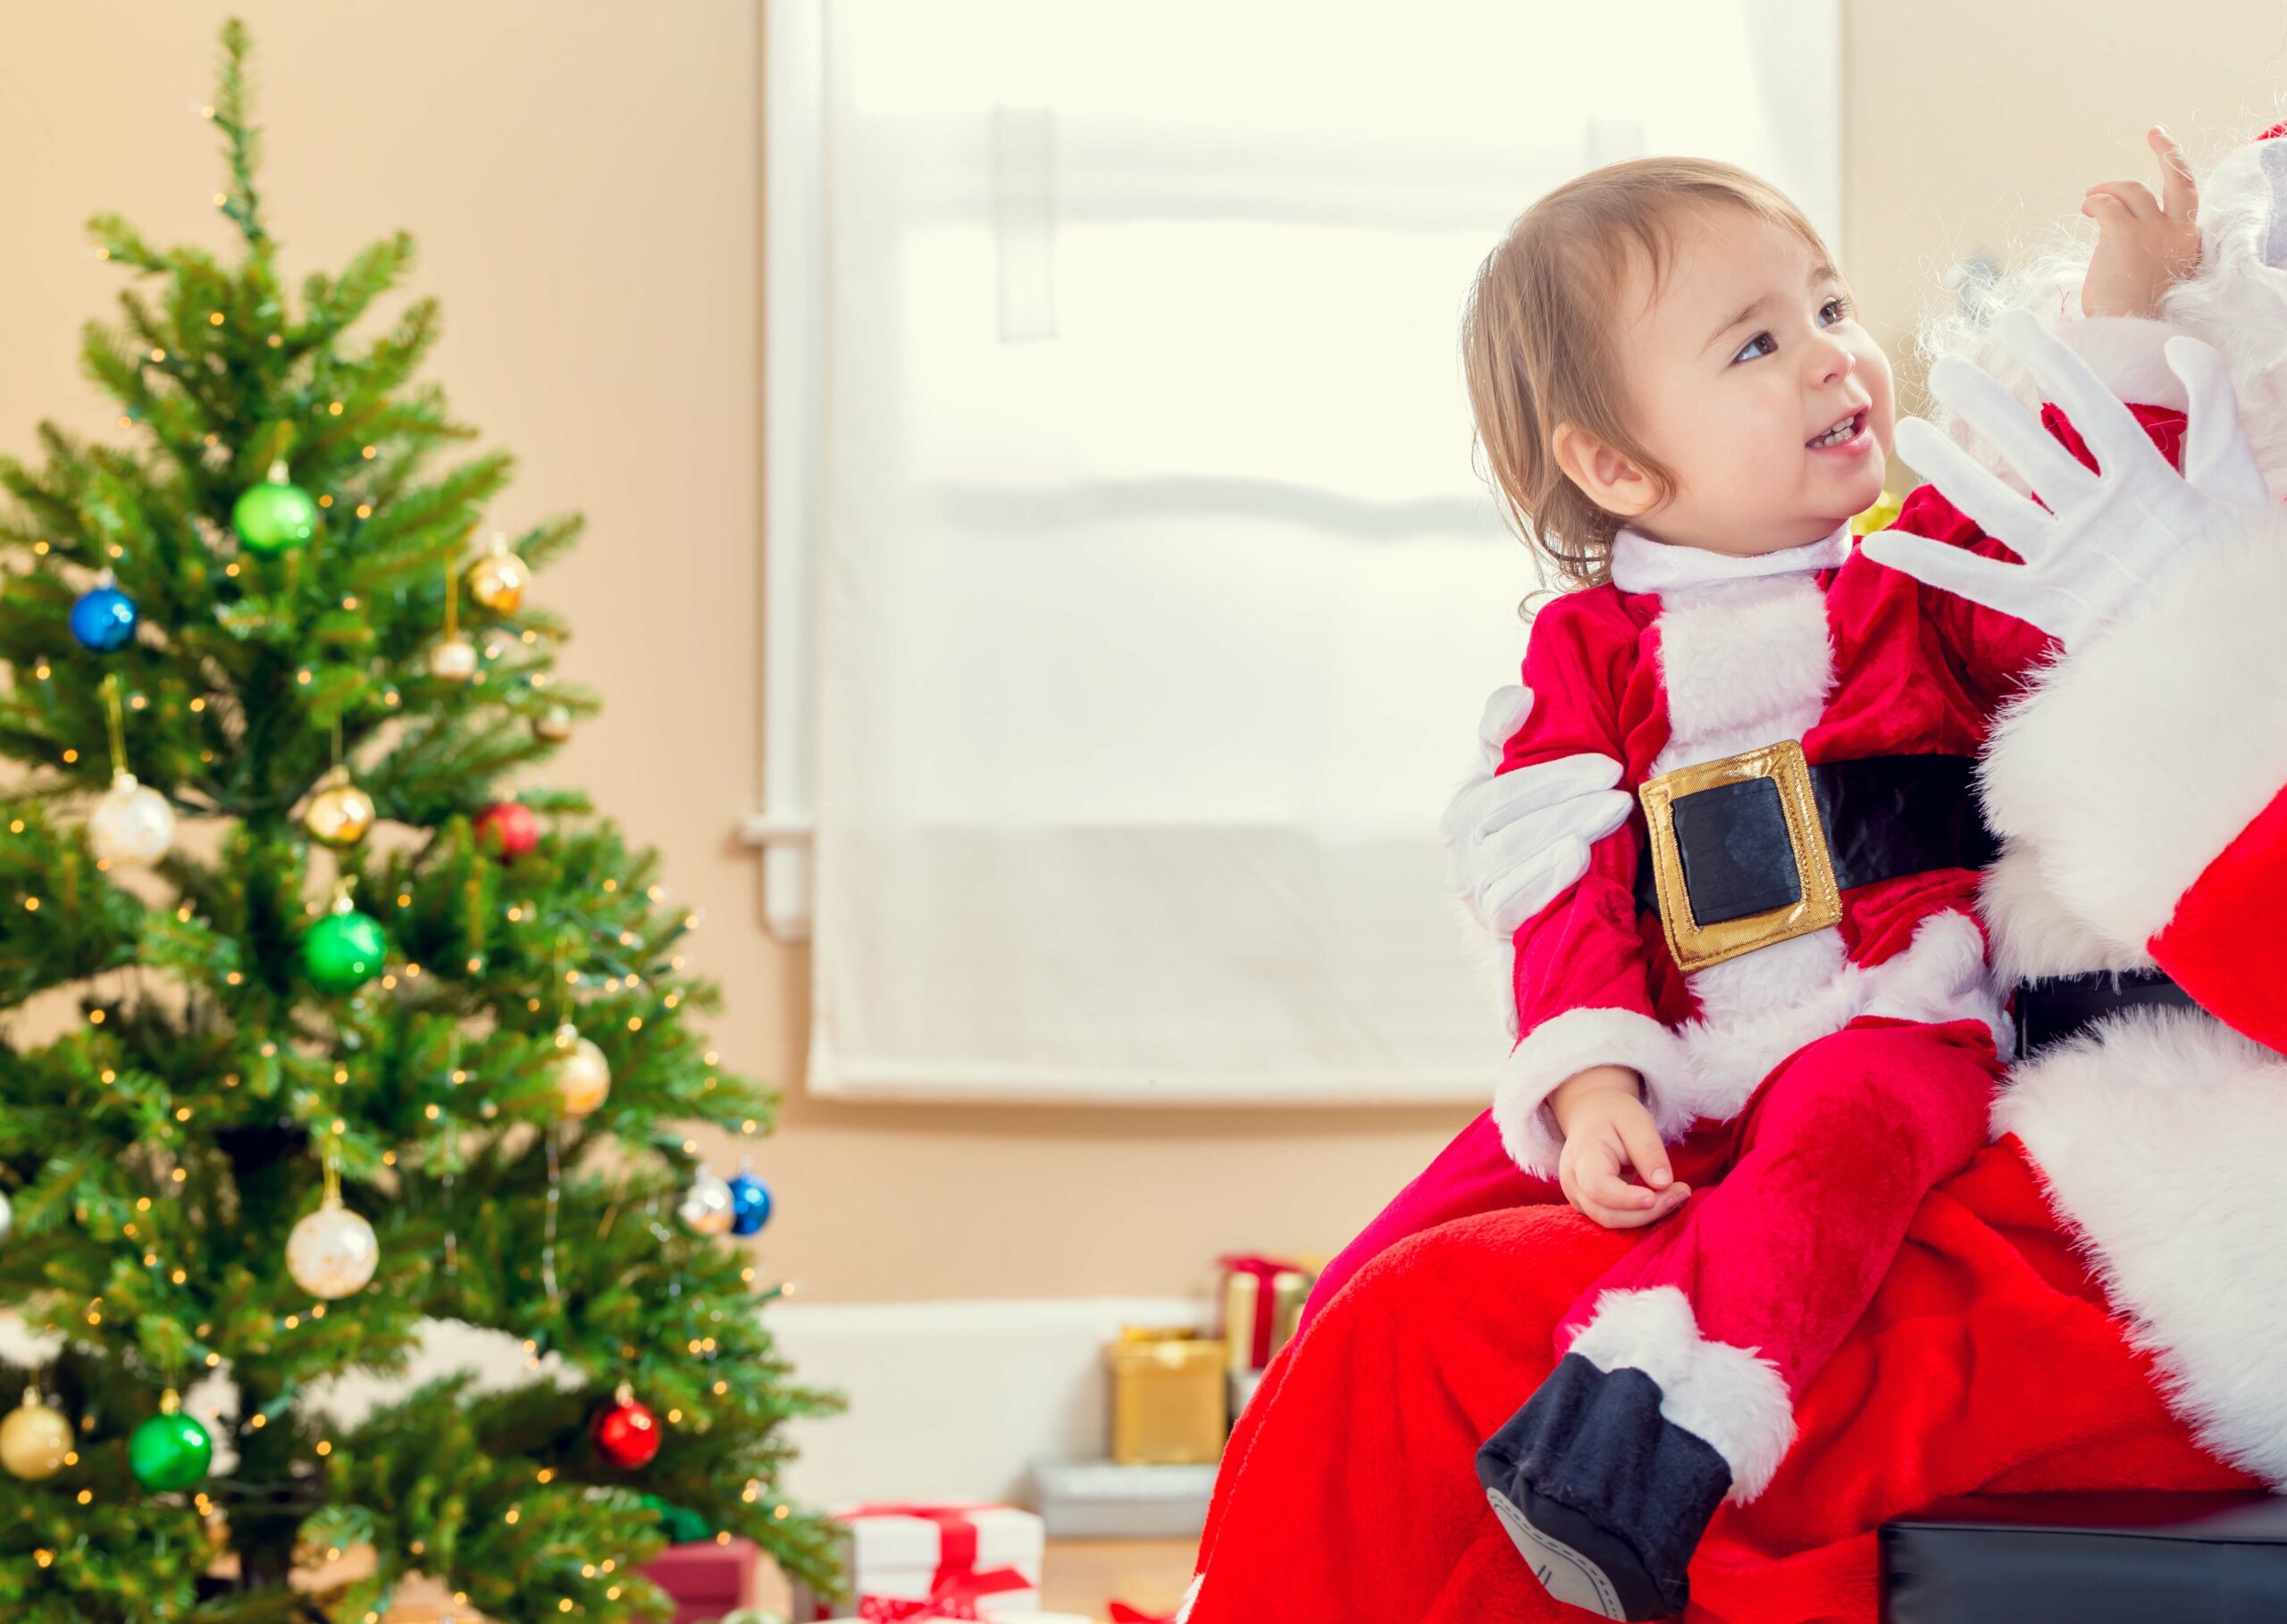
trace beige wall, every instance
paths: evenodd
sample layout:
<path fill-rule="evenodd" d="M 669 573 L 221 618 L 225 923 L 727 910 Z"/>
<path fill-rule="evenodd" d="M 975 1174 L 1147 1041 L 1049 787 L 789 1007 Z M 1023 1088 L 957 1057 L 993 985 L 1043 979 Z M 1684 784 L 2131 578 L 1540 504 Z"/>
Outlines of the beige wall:
<path fill-rule="evenodd" d="M 733 831 L 759 803 L 758 9 L 748 0 L 245 1 L 261 54 L 269 211 L 292 272 L 334 266 L 373 234 L 403 224 L 423 243 L 415 287 L 443 297 L 448 330 L 433 366 L 463 416 L 519 456 L 523 474 L 496 516 L 511 526 L 570 506 L 590 515 L 591 539 L 538 589 L 576 628 L 564 669 L 605 691 L 608 708 L 563 754 L 552 776 L 589 785 L 638 840 L 663 848 L 668 883 L 708 914 L 691 956 L 728 994 L 710 1034 L 733 1065 L 790 1083 L 783 1131 L 758 1157 L 782 1204 L 759 1254 L 816 1296 L 848 1299 L 1177 1292 L 1222 1248 L 1334 1248 L 1467 1117 L 1451 1109 L 1238 1111 L 846 1106 L 800 1093 L 808 961 L 761 931 L 755 858 Z M 2199 0 L 2157 11 L 2127 1 L 1882 4 L 1848 4 L 1846 258 L 1872 317 L 1892 339 L 1946 257 L 2073 205 L 2089 180 L 2147 169 L 2138 135 L 2149 116 L 2191 133 L 2266 102 L 2283 44 L 2282 6 Z M 79 226 L 91 211 L 115 207 L 158 239 L 216 240 L 211 133 L 185 110 L 205 96 L 220 5 L 199 0 L 89 0 L 0 10 L 0 144 L 10 178 L 0 251 L 0 449 L 27 450 L 38 416 L 105 433 L 110 420 L 75 370 L 78 322 L 107 307 L 121 277 L 89 257 Z"/>

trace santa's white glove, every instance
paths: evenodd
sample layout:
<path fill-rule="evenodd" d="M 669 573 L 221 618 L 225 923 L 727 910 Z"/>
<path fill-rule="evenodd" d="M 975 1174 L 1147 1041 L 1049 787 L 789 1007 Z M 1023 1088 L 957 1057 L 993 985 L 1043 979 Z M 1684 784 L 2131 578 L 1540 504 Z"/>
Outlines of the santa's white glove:
<path fill-rule="evenodd" d="M 2171 338 L 2163 353 L 2190 397 L 2181 475 L 2091 370 L 2028 314 L 2016 310 L 1997 319 L 1996 336 L 2079 431 L 2099 467 L 2091 473 L 1993 378 L 1956 357 L 1940 360 L 1931 372 L 1931 392 L 1987 439 L 2048 506 L 2015 492 L 1932 425 L 1910 417 L 1897 426 L 1897 451 L 1962 512 L 2025 560 L 2021 565 L 1980 556 L 1942 541 L 1889 530 L 1867 537 L 1864 554 L 1931 585 L 2031 623 L 2073 648 L 2098 632 L 2166 568 L 2170 557 L 2195 538 L 2268 506 L 2266 488 L 2241 429 L 2227 366 L 2218 351 L 2193 339 Z"/>
<path fill-rule="evenodd" d="M 1591 845 L 1625 824 L 1635 805 L 1634 796 L 1615 787 L 1623 773 L 1621 762 L 1598 754 L 1578 754 L 1495 775 L 1507 742 L 1523 724 L 1534 704 L 1531 691 L 1512 683 L 1489 697 L 1480 724 L 1480 762 L 1440 819 L 1451 882 L 1478 923 L 1505 939 L 1587 873 Z"/>

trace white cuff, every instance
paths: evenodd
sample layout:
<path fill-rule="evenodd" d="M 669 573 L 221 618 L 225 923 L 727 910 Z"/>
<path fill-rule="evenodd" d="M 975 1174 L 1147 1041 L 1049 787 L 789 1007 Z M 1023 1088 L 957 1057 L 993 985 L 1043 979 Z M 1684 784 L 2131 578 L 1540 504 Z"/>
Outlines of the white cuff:
<path fill-rule="evenodd" d="M 1524 1172 L 1554 1179 L 1564 1139 L 1546 1103 L 1549 1095 L 1570 1076 L 1596 1065 L 1627 1066 L 1644 1076 L 1646 1102 L 1663 1139 L 1674 1139 L 1696 1119 L 1687 1051 L 1676 1033 L 1655 1020 L 1625 1009 L 1568 1009 L 1541 1023 L 1522 1037 L 1512 1051 L 1496 1086 L 1492 1114 L 1505 1149 Z"/>
<path fill-rule="evenodd" d="M 2167 321 L 2126 316 L 2085 316 L 2070 308 L 2046 320 L 2043 325 L 2096 373 L 2103 384 L 2125 403 L 2186 409 L 2189 401 L 2184 383 L 2167 364 L 2163 351 L 2167 339 L 2183 334 L 2185 329 Z M 2078 293 L 2068 296 L 2068 303 L 2077 306 Z"/>
<path fill-rule="evenodd" d="M 1998 832 L 2033 848 L 2042 875 L 2063 908 L 2124 947 L 2141 947 L 2168 923 L 2182 895 L 2287 784 L 2287 686 L 2278 680 L 2277 642 L 2287 616 L 2287 515 L 2272 513 L 2217 535 L 2198 537 L 2118 622 L 2046 667 L 1996 727 L 1981 768 L 1986 811 Z"/>
<path fill-rule="evenodd" d="M 1660 1388 L 1662 1417 L 1710 1444 L 1723 1459 L 1734 1479 L 1726 1499 L 1742 1504 L 1761 1495 L 1791 1446 L 1797 1431 L 1790 1394 L 1776 1365 L 1755 1351 L 1707 1338 L 1698 1329 L 1691 1306 L 1679 1287 L 1664 1285 L 1641 1289 L 1612 1289 L 1600 1293 L 1589 1321 L 1566 1349 L 1604 1372 L 1620 1368 L 1638 1369 Z"/>

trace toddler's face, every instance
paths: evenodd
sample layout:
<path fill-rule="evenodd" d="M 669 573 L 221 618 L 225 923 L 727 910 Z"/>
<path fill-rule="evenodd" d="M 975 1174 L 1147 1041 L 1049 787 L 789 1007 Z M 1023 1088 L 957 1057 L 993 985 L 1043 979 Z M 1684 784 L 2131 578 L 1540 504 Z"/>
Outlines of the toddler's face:
<path fill-rule="evenodd" d="M 1638 264 L 1620 304 L 1624 314 L 1618 339 L 1636 433 L 1677 478 L 1671 499 L 1630 523 L 1663 540 L 1738 555 L 1759 554 L 1817 540 L 1874 503 L 1881 491 L 1894 423 L 1892 381 L 1887 359 L 1856 319 L 1839 276 L 1812 247 L 1779 226 L 1730 211 L 1695 212 L 1679 224 L 1676 252 L 1655 298 L 1647 266 Z"/>

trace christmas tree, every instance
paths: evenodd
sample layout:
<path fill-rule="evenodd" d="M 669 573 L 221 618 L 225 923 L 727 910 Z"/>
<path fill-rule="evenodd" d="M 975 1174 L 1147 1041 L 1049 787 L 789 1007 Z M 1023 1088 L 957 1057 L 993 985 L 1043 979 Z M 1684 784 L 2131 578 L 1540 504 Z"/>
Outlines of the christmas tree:
<path fill-rule="evenodd" d="M 118 406 L 121 444 L 92 444 L 42 423 L 43 466 L 0 458 L 10 572 L 0 579 L 0 745 L 13 786 L 0 807 L 0 1000 L 18 1013 L 0 1102 L 0 1296 L 35 1335 L 32 1361 L 0 1369 L 0 1616 L 16 1624 L 374 1620 L 415 1573 L 490 1620 L 666 1618 L 634 1567 L 661 1546 L 666 1517 L 754 1539 L 795 1576 L 831 1583 L 830 1525 L 779 1500 L 784 1422 L 834 1405 L 792 1380 L 758 1311 L 775 1293 L 724 1234 L 759 1228 L 768 1193 L 706 1168 L 690 1125 L 766 1131 L 775 1097 L 718 1064 L 688 1019 L 721 1003 L 676 949 L 695 918 L 663 903 L 657 864 L 570 789 L 507 791 L 503 779 L 549 757 L 596 697 L 550 677 L 564 624 L 527 598 L 529 577 L 574 543 L 577 516 L 478 540 L 512 461 L 500 452 L 442 455 L 475 434 L 416 373 L 440 332 L 436 304 L 420 298 L 366 340 L 349 331 L 410 267 L 412 241 L 395 235 L 289 294 L 260 199 L 242 25 L 226 25 L 211 121 L 222 136 L 230 252 L 155 247 L 113 215 L 90 222 L 99 255 L 131 275 L 117 322 L 86 328 L 84 366 Z M 347 1419 L 327 1389 L 343 1372 L 399 1373 L 438 1321 L 507 1334 L 512 1383 L 457 1371 Z M 364 1545 L 372 1576 L 329 1585 L 327 1558 Z"/>

